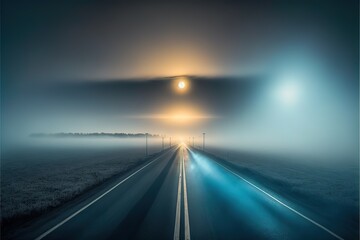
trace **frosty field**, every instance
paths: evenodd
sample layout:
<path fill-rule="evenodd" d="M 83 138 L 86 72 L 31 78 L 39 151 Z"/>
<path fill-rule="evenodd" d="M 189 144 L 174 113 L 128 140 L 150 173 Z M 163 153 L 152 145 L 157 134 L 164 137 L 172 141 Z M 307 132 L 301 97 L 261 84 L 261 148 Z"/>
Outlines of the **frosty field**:
<path fill-rule="evenodd" d="M 29 219 L 43 213 L 47 210 L 58 206 L 70 200 L 96 185 L 117 174 L 120 174 L 128 170 L 146 160 L 145 155 L 145 147 L 143 139 L 129 140 L 98 139 L 82 140 L 71 140 L 67 139 L 57 140 L 47 139 L 47 143 L 43 142 L 38 142 L 34 144 L 12 149 L 4 153 L 1 162 L 1 214 L 2 222 L 6 224 L 25 219 Z M 153 154 L 161 150 L 161 144 L 155 143 L 149 146 L 149 154 Z"/>

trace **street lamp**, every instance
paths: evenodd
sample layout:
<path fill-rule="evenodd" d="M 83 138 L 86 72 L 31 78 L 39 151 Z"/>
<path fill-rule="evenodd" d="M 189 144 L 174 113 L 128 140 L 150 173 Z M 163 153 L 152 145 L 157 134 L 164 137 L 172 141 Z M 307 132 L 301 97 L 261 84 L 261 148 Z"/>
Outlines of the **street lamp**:
<path fill-rule="evenodd" d="M 148 156 L 148 133 L 145 134 L 146 144 L 146 156 Z"/>
<path fill-rule="evenodd" d="M 162 151 L 164 151 L 164 140 L 165 136 L 163 134 L 162 136 Z"/>
<path fill-rule="evenodd" d="M 207 133 L 203 133 L 203 152 L 205 149 L 205 134 Z"/>

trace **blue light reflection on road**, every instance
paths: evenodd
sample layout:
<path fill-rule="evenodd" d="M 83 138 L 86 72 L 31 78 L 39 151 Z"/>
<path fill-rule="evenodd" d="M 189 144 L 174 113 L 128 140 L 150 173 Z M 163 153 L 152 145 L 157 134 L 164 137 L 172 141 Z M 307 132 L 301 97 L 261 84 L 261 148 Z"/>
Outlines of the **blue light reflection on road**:
<path fill-rule="evenodd" d="M 220 166 L 207 157 L 190 150 L 188 166 L 189 180 L 192 177 L 198 181 L 202 181 L 202 185 L 209 193 L 212 197 L 203 200 L 209 202 L 213 201 L 225 214 L 231 215 L 232 219 L 247 226 L 247 231 L 254 231 L 261 234 L 264 238 L 286 238 L 297 239 L 303 237 L 298 235 L 293 236 L 294 230 L 303 229 L 305 236 L 315 236 L 318 238 L 326 238 L 331 239 L 331 236 L 326 235 L 322 231 L 271 199 L 250 185 L 243 181 Z M 224 217 L 223 221 L 227 221 Z"/>

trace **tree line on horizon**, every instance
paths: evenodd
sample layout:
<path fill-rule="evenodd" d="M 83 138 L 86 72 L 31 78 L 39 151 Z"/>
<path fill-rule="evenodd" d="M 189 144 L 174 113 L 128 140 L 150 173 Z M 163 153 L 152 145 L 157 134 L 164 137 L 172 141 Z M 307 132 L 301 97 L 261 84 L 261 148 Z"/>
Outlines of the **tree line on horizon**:
<path fill-rule="evenodd" d="M 129 138 L 137 138 L 144 137 L 148 134 L 148 137 L 159 137 L 161 136 L 157 134 L 142 133 L 107 133 L 103 132 L 85 133 L 74 133 L 68 132 L 70 133 L 63 132 L 59 132 L 61 133 L 34 133 L 30 134 L 30 137 L 110 137 Z"/>

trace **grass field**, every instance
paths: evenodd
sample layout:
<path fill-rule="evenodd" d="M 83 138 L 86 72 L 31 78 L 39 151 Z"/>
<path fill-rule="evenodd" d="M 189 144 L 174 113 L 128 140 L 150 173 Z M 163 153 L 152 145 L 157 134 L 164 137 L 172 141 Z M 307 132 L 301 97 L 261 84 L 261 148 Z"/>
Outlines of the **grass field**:
<path fill-rule="evenodd" d="M 1 214 L 2 222 L 6 224 L 41 214 L 50 208 L 56 207 L 73 198 L 96 185 L 110 178 L 116 174 L 120 174 L 128 170 L 146 160 L 145 156 L 145 149 L 143 141 L 133 141 L 132 144 L 124 144 L 120 142 L 98 139 L 85 142 L 82 140 L 75 142 L 66 140 L 57 141 L 47 144 L 41 143 L 29 146 L 22 146 L 3 153 L 1 164 Z M 154 144 L 149 146 L 149 155 L 161 150 L 159 144 Z"/>

